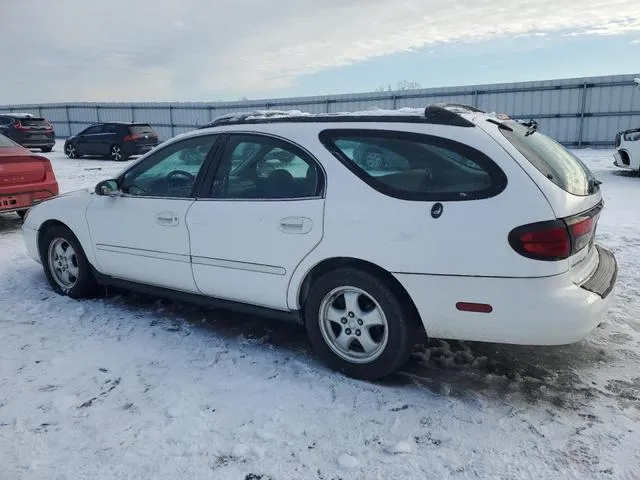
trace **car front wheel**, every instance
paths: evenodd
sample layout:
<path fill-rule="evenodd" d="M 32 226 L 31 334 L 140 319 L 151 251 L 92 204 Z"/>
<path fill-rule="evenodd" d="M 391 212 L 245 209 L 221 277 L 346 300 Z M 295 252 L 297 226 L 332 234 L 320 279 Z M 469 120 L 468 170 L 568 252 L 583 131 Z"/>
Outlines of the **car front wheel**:
<path fill-rule="evenodd" d="M 379 379 L 397 370 L 407 359 L 417 331 L 416 322 L 391 288 L 378 277 L 357 269 L 345 268 L 325 274 L 314 283 L 305 304 L 305 321 L 310 340 L 319 357 L 332 368 L 352 377 L 367 380 Z"/>
<path fill-rule="evenodd" d="M 98 287 L 89 263 L 79 242 L 73 233 L 66 227 L 59 225 L 52 227 L 45 231 L 40 242 L 40 255 L 47 279 L 54 290 L 59 294 L 68 296 L 72 298 L 84 298 L 92 295 L 97 291 Z"/>

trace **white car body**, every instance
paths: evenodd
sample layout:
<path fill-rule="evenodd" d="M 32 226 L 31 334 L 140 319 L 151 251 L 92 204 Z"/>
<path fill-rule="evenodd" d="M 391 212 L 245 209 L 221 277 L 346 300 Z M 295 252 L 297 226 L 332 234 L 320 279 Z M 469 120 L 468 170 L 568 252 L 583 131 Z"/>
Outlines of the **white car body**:
<path fill-rule="evenodd" d="M 629 170 L 640 171 L 640 128 L 636 128 L 619 133 L 616 137 L 616 151 L 614 154 L 614 165 L 621 168 Z"/>
<path fill-rule="evenodd" d="M 508 236 L 516 227 L 537 222 L 555 221 L 593 210 L 598 215 L 602 199 L 599 190 L 587 195 L 571 195 L 547 178 L 502 135 L 500 121 L 482 112 L 450 109 L 473 126 L 469 128 L 433 123 L 354 121 L 350 118 L 313 122 L 229 122 L 183 134 L 155 148 L 126 169 L 130 170 L 151 156 L 183 140 L 214 134 L 250 133 L 281 139 L 299 147 L 317 162 L 324 180 L 323 193 L 306 198 L 269 199 L 155 198 L 118 194 L 100 195 L 90 189 L 63 195 L 30 209 L 22 230 L 30 257 L 42 262 L 38 240 L 53 221 L 67 226 L 76 236 L 93 268 L 103 280 L 125 282 L 258 307 L 271 312 L 298 313 L 308 284 L 304 282 L 317 267 L 337 259 L 352 260 L 392 276 L 402 287 L 418 312 L 425 331 L 430 337 L 536 345 L 568 344 L 580 340 L 598 325 L 611 300 L 617 267 L 610 252 L 592 244 L 567 258 L 548 262 L 525 257 L 513 249 Z M 402 132 L 426 135 L 461 143 L 491 158 L 507 178 L 503 190 L 489 198 L 434 201 L 414 201 L 393 197 L 371 187 L 328 150 L 318 135 L 324 129 Z M 606 273 L 598 271 L 604 260 L 614 264 L 604 286 L 596 293 L 584 287 Z"/>

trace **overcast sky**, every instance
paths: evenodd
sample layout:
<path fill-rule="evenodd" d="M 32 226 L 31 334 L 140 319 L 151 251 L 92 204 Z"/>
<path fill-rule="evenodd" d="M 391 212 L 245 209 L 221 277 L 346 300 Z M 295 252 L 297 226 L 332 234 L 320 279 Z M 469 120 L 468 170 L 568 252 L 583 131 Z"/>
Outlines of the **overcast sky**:
<path fill-rule="evenodd" d="M 417 81 L 426 87 L 602 74 L 637 73 L 640 67 L 640 2 L 634 0 L 220 0 L 0 0 L 0 104 L 66 101 L 234 100 L 241 96 L 252 98 L 373 90 L 378 86 L 403 80 Z"/>

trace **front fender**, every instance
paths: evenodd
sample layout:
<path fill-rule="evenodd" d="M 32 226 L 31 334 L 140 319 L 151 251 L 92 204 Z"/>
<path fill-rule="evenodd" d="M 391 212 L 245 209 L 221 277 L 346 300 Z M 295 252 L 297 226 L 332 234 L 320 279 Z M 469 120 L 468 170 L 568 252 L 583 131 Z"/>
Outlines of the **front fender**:
<path fill-rule="evenodd" d="M 90 263 L 95 266 L 95 253 L 86 216 L 86 212 L 94 197 L 90 190 L 82 190 L 77 192 L 73 192 L 55 197 L 31 208 L 24 222 L 24 228 L 37 230 L 39 239 L 46 226 L 56 223 L 63 224 L 72 231 L 80 243 Z"/>

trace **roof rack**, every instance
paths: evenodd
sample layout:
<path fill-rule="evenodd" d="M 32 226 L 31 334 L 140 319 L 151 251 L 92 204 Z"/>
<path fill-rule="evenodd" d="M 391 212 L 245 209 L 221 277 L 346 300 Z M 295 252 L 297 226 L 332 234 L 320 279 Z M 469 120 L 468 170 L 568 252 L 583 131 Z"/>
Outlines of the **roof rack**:
<path fill-rule="evenodd" d="M 423 109 L 417 108 L 404 108 L 396 110 L 378 110 L 362 112 L 353 112 L 318 114 L 314 114 L 298 111 L 260 110 L 248 112 L 241 112 L 226 114 L 199 128 L 200 129 L 229 125 L 280 123 L 306 123 L 349 122 L 423 123 L 465 127 L 473 127 L 474 123 L 462 116 L 461 114 L 486 113 L 474 107 L 453 103 L 439 103 L 430 105 Z"/>
<path fill-rule="evenodd" d="M 17 117 L 32 118 L 35 116 L 34 115 L 30 113 L 16 112 L 0 112 L 0 115 L 12 116 Z"/>

